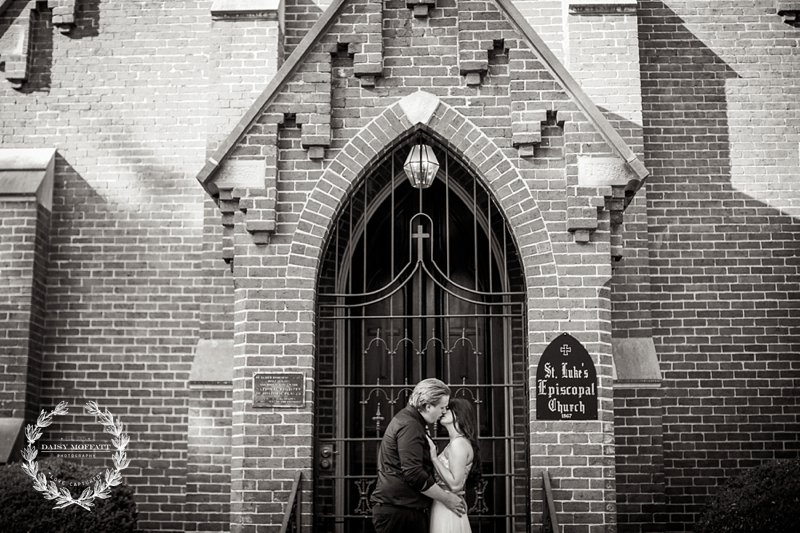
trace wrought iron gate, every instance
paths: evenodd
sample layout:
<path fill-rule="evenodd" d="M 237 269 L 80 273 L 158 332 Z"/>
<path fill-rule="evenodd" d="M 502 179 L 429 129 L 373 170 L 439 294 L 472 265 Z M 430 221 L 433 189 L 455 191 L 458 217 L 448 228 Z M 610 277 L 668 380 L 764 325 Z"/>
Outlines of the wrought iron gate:
<path fill-rule="evenodd" d="M 325 251 L 318 289 L 316 465 L 315 476 L 315 532 L 372 532 L 369 496 L 374 487 L 378 446 L 386 425 L 406 404 L 415 382 L 427 377 L 438 377 L 451 385 L 453 396 L 468 398 L 474 403 L 478 419 L 482 477 L 466 495 L 473 531 L 528 531 L 529 514 L 527 369 L 525 347 L 524 278 L 516 249 L 505 221 L 489 193 L 439 144 L 435 149 L 445 165 L 434 185 L 424 190 L 413 188 L 399 170 L 409 146 L 404 142 L 377 164 L 341 212 Z"/>

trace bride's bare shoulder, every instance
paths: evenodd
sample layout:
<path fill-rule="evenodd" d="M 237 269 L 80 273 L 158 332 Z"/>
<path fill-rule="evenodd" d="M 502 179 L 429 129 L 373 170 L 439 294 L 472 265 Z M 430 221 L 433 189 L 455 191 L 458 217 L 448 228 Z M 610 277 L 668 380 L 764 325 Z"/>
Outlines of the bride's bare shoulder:
<path fill-rule="evenodd" d="M 473 451 L 472 446 L 470 442 L 467 438 L 458 438 L 453 440 L 450 444 L 451 450 L 451 454 L 456 453 L 463 457 L 471 457 Z"/>

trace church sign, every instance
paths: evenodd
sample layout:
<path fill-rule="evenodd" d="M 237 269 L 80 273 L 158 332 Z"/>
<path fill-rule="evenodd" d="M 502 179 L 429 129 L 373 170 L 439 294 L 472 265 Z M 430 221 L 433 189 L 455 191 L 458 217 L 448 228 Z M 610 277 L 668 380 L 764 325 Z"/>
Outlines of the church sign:
<path fill-rule="evenodd" d="M 303 407 L 305 398 L 304 377 L 303 373 L 258 373 L 254 375 L 253 388 L 253 408 L 279 407 Z"/>
<path fill-rule="evenodd" d="M 536 375 L 536 411 L 538 420 L 597 420 L 597 378 L 595 366 L 588 352 L 578 340 L 566 333 L 561 333 L 545 350 L 539 362 Z"/>

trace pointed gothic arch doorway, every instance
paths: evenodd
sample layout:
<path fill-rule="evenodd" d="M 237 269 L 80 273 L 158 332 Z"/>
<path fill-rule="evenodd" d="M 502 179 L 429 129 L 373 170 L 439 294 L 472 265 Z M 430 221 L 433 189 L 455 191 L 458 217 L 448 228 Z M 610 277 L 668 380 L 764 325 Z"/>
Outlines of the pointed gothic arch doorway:
<path fill-rule="evenodd" d="M 416 381 L 435 376 L 450 384 L 454 396 L 465 397 L 474 403 L 480 428 L 479 443 L 483 467 L 481 480 L 466 494 L 473 531 L 529 531 L 528 408 L 524 278 L 518 252 L 507 223 L 493 198 L 454 153 L 423 132 L 414 132 L 374 165 L 340 210 L 326 245 L 318 281 L 315 467 L 315 532 L 372 532 L 369 496 L 375 484 L 377 451 L 386 425 L 405 404 Z M 421 137 L 433 147 L 442 169 L 430 189 L 413 189 L 401 169 L 411 145 Z M 446 432 L 438 433 L 440 445 L 446 441 Z"/>

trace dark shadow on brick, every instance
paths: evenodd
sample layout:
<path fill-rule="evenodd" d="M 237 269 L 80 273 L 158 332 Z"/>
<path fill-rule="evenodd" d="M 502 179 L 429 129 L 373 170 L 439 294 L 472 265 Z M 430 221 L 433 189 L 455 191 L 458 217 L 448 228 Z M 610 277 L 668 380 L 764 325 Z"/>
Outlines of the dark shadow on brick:
<path fill-rule="evenodd" d="M 622 386 L 616 383 L 614 393 L 614 403 L 617 528 L 620 533 L 655 533 L 664 531 L 664 475 L 662 411 L 663 389 L 629 384 Z M 618 261 L 612 261 L 612 279 L 606 286 L 610 291 L 612 318 L 612 338 L 652 337 L 652 326 L 650 308 L 650 283 L 647 216 L 645 187 L 632 199 L 623 216 L 623 257 Z M 601 111 L 613 127 L 641 159 L 643 129 L 641 125 L 601 107 Z"/>
<path fill-rule="evenodd" d="M 79 0 L 77 4 L 75 15 L 75 26 L 66 36 L 73 39 L 79 39 L 98 36 L 100 31 L 99 25 L 100 17 L 100 0 Z"/>
<path fill-rule="evenodd" d="M 24 94 L 28 94 L 36 92 L 49 92 L 52 81 L 54 39 L 63 38 L 80 39 L 99 35 L 99 6 L 100 0 L 84 0 L 77 3 L 75 15 L 75 24 L 69 33 L 62 35 L 59 29 L 53 26 L 52 10 L 47 8 L 47 3 L 42 1 L 36 2 L 31 14 L 31 43 L 28 70 L 28 79 L 18 91 Z M 4 35 L 10 27 L 28 5 L 23 2 L 12 2 L 0 18 L 0 38 Z M 0 55 L 0 70 L 5 71 L 5 59 Z"/>
<path fill-rule="evenodd" d="M 800 457 L 800 436 L 796 402 L 798 378 L 790 372 L 788 358 L 800 348 L 796 319 L 800 314 L 800 293 L 796 284 L 800 274 L 799 220 L 732 187 L 731 145 L 725 82 L 739 75 L 689 30 L 683 20 L 662 1 L 640 2 L 639 24 L 643 101 L 645 163 L 652 173 L 647 182 L 648 237 L 653 333 L 664 379 L 663 415 L 666 504 L 660 519 L 669 531 L 691 531 L 698 512 L 726 477 L 765 460 Z M 636 531 L 621 525 L 618 531 Z"/>
<path fill-rule="evenodd" d="M 58 355 L 55 347 L 65 343 L 64 337 L 77 334 L 77 330 L 71 330 L 68 325 L 70 318 L 76 315 L 71 309 L 87 304 L 81 294 L 89 291 L 87 270 L 80 263 L 87 259 L 91 262 L 95 251 L 89 243 L 83 229 L 96 215 L 98 208 L 103 209 L 106 205 L 106 200 L 89 185 L 61 154 L 56 152 L 53 199 L 50 228 L 50 253 L 47 278 L 48 282 L 45 325 L 44 350 L 44 360 L 42 366 L 43 401 L 54 405 L 60 401 L 80 402 L 84 396 L 83 387 L 76 382 L 78 378 L 68 379 L 61 365 L 78 363 L 69 355 Z M 87 253 L 81 256 L 74 253 L 85 242 L 87 246 Z M 75 287 L 87 286 L 83 289 L 75 291 Z M 85 272 L 76 276 L 70 272 Z"/>
<path fill-rule="evenodd" d="M 39 9 L 33 9 L 31 15 L 31 32 L 27 74 L 27 79 L 17 91 L 26 95 L 35 92 L 48 92 L 51 84 L 51 72 L 53 57 L 53 42 L 52 27 L 50 23 L 50 17 L 45 15 Z M 0 18 L 0 39 L 2 39 L 27 7 L 25 2 L 12 2 Z M 5 73 L 8 50 L 0 49 L 0 71 Z M 2 83 L 8 83 L 5 79 L 5 75 L 0 75 Z M 11 42 L 5 42 L 5 47 L 10 46 Z"/>
<path fill-rule="evenodd" d="M 20 88 L 21 93 L 49 92 L 52 83 L 51 74 L 53 63 L 54 29 L 49 15 L 38 10 L 34 10 L 32 17 L 32 45 L 28 81 Z"/>
<path fill-rule="evenodd" d="M 159 485 L 187 487 L 188 420 L 190 399 L 186 385 L 192 360 L 196 328 L 191 317 L 197 316 L 204 288 L 191 273 L 200 265 L 202 243 L 200 227 L 196 234 L 180 219 L 187 214 L 178 207 L 191 208 L 188 200 L 183 205 L 175 201 L 176 197 L 190 198 L 188 191 L 198 187 L 184 172 L 155 165 L 134 165 L 136 172 L 116 179 L 131 179 L 130 196 L 139 191 L 143 195 L 138 207 L 130 198 L 106 197 L 107 193 L 120 190 L 120 184 L 98 189 L 59 154 L 56 161 L 43 373 L 43 405 L 53 405 L 62 399 L 79 406 L 93 398 L 123 419 L 131 439 L 129 450 L 132 465 L 123 473 L 125 482 L 135 489 L 140 512 L 139 527 L 145 530 L 162 529 L 184 531 L 185 514 L 178 506 L 186 501 L 185 492 L 165 494 L 149 489 Z M 61 422 L 63 430 L 81 430 L 84 424 L 71 411 Z M 163 518 L 152 519 L 150 514 L 159 512 L 169 507 Z M 93 179 L 102 180 L 107 177 L 91 168 Z M 115 157 L 135 157 L 121 149 Z M 124 394 L 107 394 L 113 387 Z M 140 157 L 157 159 L 147 152 Z M 93 378 L 101 373 L 106 379 Z"/>

